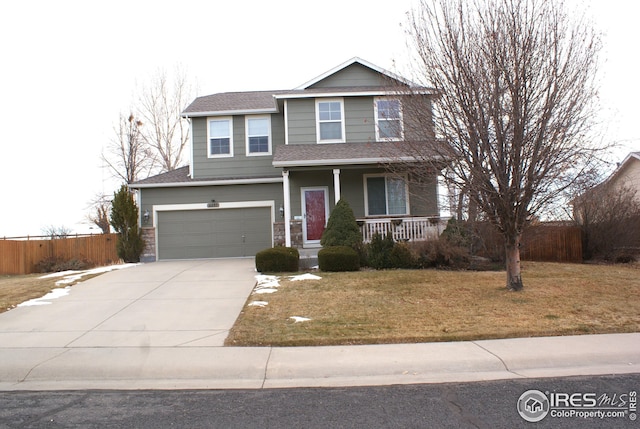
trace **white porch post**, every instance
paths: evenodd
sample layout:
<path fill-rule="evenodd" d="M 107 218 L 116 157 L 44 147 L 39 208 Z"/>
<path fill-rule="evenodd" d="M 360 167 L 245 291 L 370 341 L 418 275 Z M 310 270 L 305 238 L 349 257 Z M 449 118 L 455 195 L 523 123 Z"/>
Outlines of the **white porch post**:
<path fill-rule="evenodd" d="M 290 221 L 291 217 L 290 198 L 290 192 L 289 171 L 284 169 L 282 173 L 283 179 L 284 208 L 284 215 L 285 237 L 285 247 L 291 247 L 291 238 Z"/>
<path fill-rule="evenodd" d="M 333 169 L 334 181 L 335 202 L 337 204 L 341 197 L 340 188 L 340 169 Z"/>

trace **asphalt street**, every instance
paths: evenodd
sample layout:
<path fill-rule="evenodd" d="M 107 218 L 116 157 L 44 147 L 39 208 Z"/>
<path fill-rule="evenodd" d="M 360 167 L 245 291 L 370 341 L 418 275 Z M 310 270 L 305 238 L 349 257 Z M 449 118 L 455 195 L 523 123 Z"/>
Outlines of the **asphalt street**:
<path fill-rule="evenodd" d="M 639 421 L 631 421 L 629 410 L 630 393 L 640 390 L 640 374 L 605 376 L 506 380 L 481 382 L 382 386 L 368 387 L 225 390 L 129 391 L 94 391 L 0 392 L 0 428 L 244 428 L 552 428 L 601 428 L 640 427 Z M 620 418 L 553 417 L 549 414 L 537 423 L 526 422 L 518 413 L 517 404 L 521 395 L 532 388 L 548 394 L 581 396 L 593 394 L 606 401 L 597 408 L 616 408 L 628 412 Z M 582 410 L 590 409 L 588 401 L 582 401 Z"/>

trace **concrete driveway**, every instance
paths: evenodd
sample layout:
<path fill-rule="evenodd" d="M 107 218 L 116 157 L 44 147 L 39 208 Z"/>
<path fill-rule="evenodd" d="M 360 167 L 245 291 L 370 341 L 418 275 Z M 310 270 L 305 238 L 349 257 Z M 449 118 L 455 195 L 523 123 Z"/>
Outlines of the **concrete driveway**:
<path fill-rule="evenodd" d="M 471 381 L 515 378 L 640 372 L 640 333 L 563 337 L 527 338 L 441 343 L 316 347 L 220 347 L 255 285 L 253 258 L 241 259 L 158 262 L 107 273 L 71 288 L 69 295 L 53 300 L 50 305 L 17 308 L 0 315 L 0 390 L 234 388 L 342 386 Z"/>
<path fill-rule="evenodd" d="M 110 272 L 72 287 L 69 295 L 56 299 L 49 305 L 16 308 L 0 315 L 0 344 L 4 347 L 26 348 L 37 347 L 148 347 L 221 346 L 255 284 L 254 259 L 221 259 L 159 262 Z"/>

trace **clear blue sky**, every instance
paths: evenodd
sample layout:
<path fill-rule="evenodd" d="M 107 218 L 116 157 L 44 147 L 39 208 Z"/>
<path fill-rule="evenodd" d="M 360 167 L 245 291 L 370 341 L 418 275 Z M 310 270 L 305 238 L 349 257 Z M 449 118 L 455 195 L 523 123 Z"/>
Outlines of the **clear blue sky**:
<path fill-rule="evenodd" d="M 82 225 L 89 201 L 99 192 L 111 193 L 118 185 L 102 167 L 100 153 L 110 140 L 120 112 L 127 113 L 137 89 L 160 68 L 170 70 L 180 65 L 198 87 L 198 95 L 237 90 L 288 89 L 303 83 L 355 56 L 402 74 L 407 55 L 402 25 L 406 22 L 405 14 L 416 3 L 412 0 L 326 0 L 317 4 L 292 0 L 267 2 L 259 0 L 219 2 L 186 0 L 182 2 L 123 0 L 104 2 L 34 0 L 30 2 L 3 2 L 0 6 L 0 131 L 3 163 L 0 169 L 0 236 L 37 235 L 48 225 L 65 226 L 77 232 L 89 232 L 88 225 Z M 596 24 L 605 32 L 602 71 L 603 128 L 607 140 L 635 140 L 620 151 L 620 160 L 630 150 L 640 150 L 640 132 L 636 124 L 640 116 L 637 47 L 640 31 L 636 21 L 640 13 L 640 3 L 629 0 L 573 0 L 569 3 L 592 5 Z"/>

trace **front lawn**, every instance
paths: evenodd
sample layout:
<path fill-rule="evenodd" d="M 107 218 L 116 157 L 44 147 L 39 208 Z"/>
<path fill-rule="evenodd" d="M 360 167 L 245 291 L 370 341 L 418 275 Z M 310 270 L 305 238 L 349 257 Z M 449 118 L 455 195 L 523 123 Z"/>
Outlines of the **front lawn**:
<path fill-rule="evenodd" d="M 318 273 L 322 280 L 290 281 L 283 275 L 276 293 L 251 295 L 226 341 L 227 346 L 289 346 L 392 343 L 467 340 L 537 336 L 634 332 L 640 331 L 640 265 L 590 265 L 523 262 L 523 280 L 526 288 L 521 292 L 510 292 L 505 289 L 505 272 L 490 272 L 415 270 L 364 271 L 352 273 Z M 312 320 L 296 323 L 292 316 L 306 317 Z M 265 307 L 248 305 L 254 301 L 269 302 Z"/>

